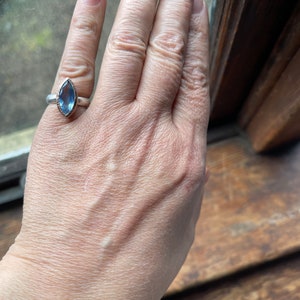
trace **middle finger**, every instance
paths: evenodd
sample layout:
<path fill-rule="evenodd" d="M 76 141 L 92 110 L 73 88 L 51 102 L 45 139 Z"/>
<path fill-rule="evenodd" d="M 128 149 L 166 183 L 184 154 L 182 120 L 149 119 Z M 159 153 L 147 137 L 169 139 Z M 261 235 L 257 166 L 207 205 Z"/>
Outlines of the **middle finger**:
<path fill-rule="evenodd" d="M 139 84 L 140 78 L 144 63 L 148 41 L 155 17 L 158 0 L 121 0 L 117 15 L 108 41 L 100 72 L 98 84 L 96 90 L 94 102 L 98 107 L 108 104 L 113 106 L 126 103 L 135 99 L 137 89 Z M 102 102 L 100 106 L 98 102 Z"/>

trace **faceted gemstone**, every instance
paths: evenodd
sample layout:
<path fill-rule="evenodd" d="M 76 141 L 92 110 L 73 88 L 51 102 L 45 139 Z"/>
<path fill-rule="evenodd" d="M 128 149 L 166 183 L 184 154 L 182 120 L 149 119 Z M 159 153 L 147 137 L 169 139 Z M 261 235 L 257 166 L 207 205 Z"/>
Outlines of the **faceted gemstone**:
<path fill-rule="evenodd" d="M 75 89 L 73 84 L 71 80 L 67 79 L 62 85 L 60 90 L 59 93 L 58 105 L 59 109 L 63 115 L 67 117 L 71 115 L 74 110 L 76 106 L 76 100 L 77 98 Z"/>

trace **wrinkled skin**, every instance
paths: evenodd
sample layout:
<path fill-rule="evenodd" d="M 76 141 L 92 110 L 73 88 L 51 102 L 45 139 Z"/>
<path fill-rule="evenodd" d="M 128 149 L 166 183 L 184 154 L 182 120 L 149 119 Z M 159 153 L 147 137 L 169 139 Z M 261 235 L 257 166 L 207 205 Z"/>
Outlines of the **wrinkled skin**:
<path fill-rule="evenodd" d="M 122 0 L 109 40 L 93 100 L 89 108 L 78 108 L 76 114 L 69 118 L 62 116 L 55 105 L 49 105 L 39 124 L 30 153 L 24 201 L 24 215 L 20 235 L 0 264 L 0 299 L 160 299 L 180 269 L 193 241 L 195 225 L 199 216 L 203 187 L 206 179 L 205 170 L 206 135 L 209 111 L 208 68 L 208 22 L 206 9 L 201 0 L 161 0 L 157 9 L 157 0 Z M 52 91 L 57 93 L 62 82 L 67 77 L 72 79 L 80 96 L 90 97 L 93 91 L 95 58 L 104 17 L 106 4 L 104 0 L 78 0 L 71 24 L 66 46 Z"/>

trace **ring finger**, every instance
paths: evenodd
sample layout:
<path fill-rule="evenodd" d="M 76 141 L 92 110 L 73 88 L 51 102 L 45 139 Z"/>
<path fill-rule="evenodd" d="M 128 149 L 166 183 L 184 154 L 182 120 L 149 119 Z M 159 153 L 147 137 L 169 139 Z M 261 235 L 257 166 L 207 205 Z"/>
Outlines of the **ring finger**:
<path fill-rule="evenodd" d="M 106 0 L 78 0 L 74 11 L 65 47 L 56 77 L 52 92 L 56 94 L 65 78 L 70 78 L 73 82 L 77 92 L 78 96 L 89 98 L 92 94 L 94 82 L 94 77 L 95 61 L 100 37 L 104 20 L 106 4 Z"/>
<path fill-rule="evenodd" d="M 145 103 L 147 107 L 158 108 L 160 111 L 163 107 L 169 111 L 171 111 L 173 103 L 179 88 L 180 84 L 184 60 L 184 55 L 188 38 L 188 34 L 193 1 L 187 0 L 174 1 L 170 0 L 162 0 L 160 2 L 153 30 L 151 35 L 147 52 L 147 56 L 144 67 L 137 95 L 137 99 Z"/>

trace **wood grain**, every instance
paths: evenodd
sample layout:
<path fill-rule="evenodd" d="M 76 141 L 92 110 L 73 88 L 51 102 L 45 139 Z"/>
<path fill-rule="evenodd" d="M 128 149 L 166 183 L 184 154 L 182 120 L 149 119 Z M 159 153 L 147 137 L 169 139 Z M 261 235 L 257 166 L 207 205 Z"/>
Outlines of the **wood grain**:
<path fill-rule="evenodd" d="M 266 156 L 255 154 L 246 140 L 238 137 L 217 144 L 211 145 L 208 151 L 208 165 L 211 175 L 207 185 L 200 219 L 198 223 L 195 240 L 188 257 L 180 272 L 168 292 L 175 292 L 226 276 L 235 272 L 276 258 L 300 249 L 300 187 L 299 183 L 300 167 L 300 142 L 282 152 Z"/>
<path fill-rule="evenodd" d="M 259 109 L 274 87 L 285 69 L 300 47 L 300 2 L 299 0 L 293 12 L 293 13 L 284 29 L 264 67 L 261 73 L 258 77 L 255 83 L 239 116 L 239 123 L 242 128 L 246 128 Z"/>
<path fill-rule="evenodd" d="M 255 268 L 238 273 L 223 279 L 202 286 L 197 288 L 186 291 L 170 297 L 166 297 L 165 300 L 288 300 L 300 300 L 300 253 L 297 254 L 280 259 L 267 264 L 262 265 Z"/>
<path fill-rule="evenodd" d="M 300 47 L 295 55 L 291 60 L 267 98 L 265 99 L 246 129 L 252 143 L 254 149 L 258 152 L 266 151 L 290 141 L 300 139 Z"/>
<path fill-rule="evenodd" d="M 211 62 L 211 74 L 210 78 L 211 86 L 211 97 L 214 104 L 211 117 L 211 125 L 223 123 L 235 120 L 245 100 L 249 93 L 254 82 L 262 69 L 274 46 L 279 36 L 290 16 L 297 1 L 276 0 L 278 1 L 268 0 L 263 1 L 259 0 L 245 1 L 247 0 L 230 0 L 225 2 L 222 14 L 222 21 L 216 20 L 221 25 L 215 27 L 220 30 L 217 36 L 213 43 Z M 214 25 L 212 27 L 214 31 Z"/>

